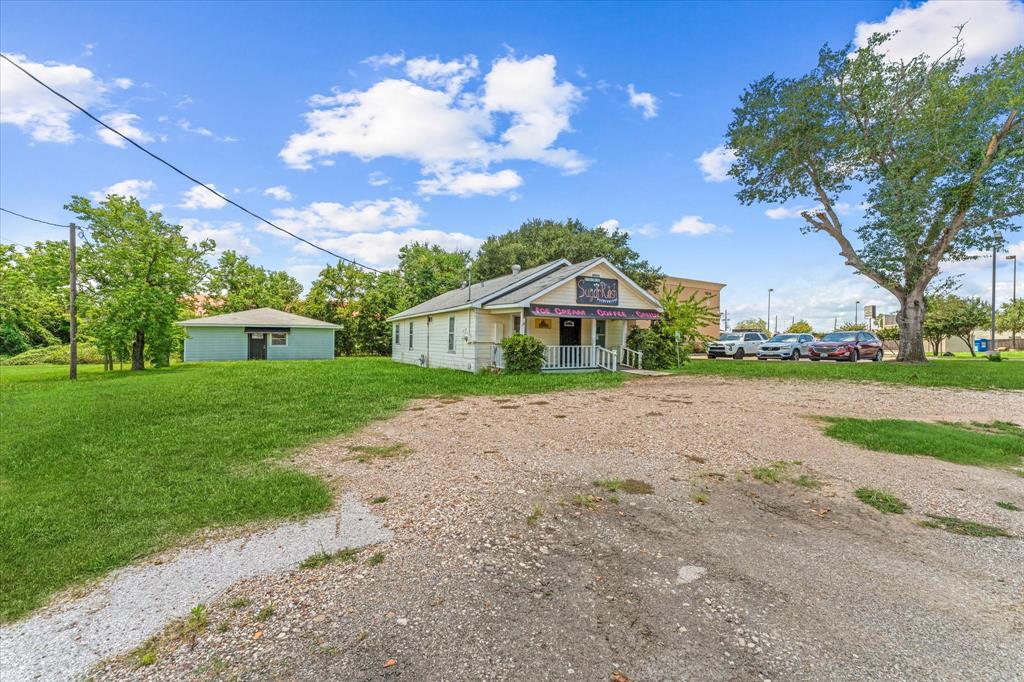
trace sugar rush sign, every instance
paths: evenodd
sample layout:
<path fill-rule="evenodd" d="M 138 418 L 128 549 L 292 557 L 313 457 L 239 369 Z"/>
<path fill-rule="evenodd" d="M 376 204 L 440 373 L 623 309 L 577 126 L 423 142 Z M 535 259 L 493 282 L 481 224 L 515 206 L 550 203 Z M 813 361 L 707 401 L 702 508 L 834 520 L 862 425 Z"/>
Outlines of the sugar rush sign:
<path fill-rule="evenodd" d="M 593 276 L 577 276 L 576 281 L 576 303 L 587 305 L 618 305 L 619 297 L 618 280 Z"/>

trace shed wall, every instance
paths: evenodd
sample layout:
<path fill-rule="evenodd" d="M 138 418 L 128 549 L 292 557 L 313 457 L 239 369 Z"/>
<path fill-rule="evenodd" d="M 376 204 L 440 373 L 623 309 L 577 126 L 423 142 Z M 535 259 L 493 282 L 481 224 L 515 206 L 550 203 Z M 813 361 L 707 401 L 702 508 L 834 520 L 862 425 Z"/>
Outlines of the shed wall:
<path fill-rule="evenodd" d="M 186 327 L 187 338 L 185 339 L 183 357 L 186 362 L 246 360 L 248 355 L 247 338 L 243 327 L 239 327 Z"/>
<path fill-rule="evenodd" d="M 267 356 L 269 360 L 331 359 L 334 357 L 334 347 L 335 331 L 331 329 L 303 328 L 294 328 L 288 333 L 288 346 L 273 346 L 268 337 Z"/>

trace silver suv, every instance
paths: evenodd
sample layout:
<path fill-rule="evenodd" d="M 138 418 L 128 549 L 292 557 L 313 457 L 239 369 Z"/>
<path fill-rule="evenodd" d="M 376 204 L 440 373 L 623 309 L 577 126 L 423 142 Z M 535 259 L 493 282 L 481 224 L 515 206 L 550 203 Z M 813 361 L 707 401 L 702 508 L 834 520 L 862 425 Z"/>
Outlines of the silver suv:
<path fill-rule="evenodd" d="M 803 357 L 810 357 L 810 344 L 816 340 L 811 334 L 792 334 L 777 334 L 761 346 L 757 353 L 757 358 L 762 361 L 771 358 L 796 361 Z"/>
<path fill-rule="evenodd" d="M 709 359 L 714 359 L 720 357 L 731 357 L 735 359 L 742 359 L 747 355 L 753 355 L 757 353 L 760 347 L 769 338 L 764 333 L 748 331 L 744 332 L 734 332 L 722 334 L 720 338 L 708 345 L 707 354 Z"/>

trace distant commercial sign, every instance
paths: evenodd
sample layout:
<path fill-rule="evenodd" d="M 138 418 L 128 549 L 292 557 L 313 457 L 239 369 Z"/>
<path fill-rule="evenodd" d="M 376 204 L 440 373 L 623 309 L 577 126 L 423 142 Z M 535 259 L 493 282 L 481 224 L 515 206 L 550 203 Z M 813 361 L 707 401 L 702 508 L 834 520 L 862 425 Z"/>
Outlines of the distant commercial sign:
<path fill-rule="evenodd" d="M 877 315 L 877 306 L 873 305 L 865 305 L 863 309 L 863 314 L 865 318 L 875 318 Z"/>

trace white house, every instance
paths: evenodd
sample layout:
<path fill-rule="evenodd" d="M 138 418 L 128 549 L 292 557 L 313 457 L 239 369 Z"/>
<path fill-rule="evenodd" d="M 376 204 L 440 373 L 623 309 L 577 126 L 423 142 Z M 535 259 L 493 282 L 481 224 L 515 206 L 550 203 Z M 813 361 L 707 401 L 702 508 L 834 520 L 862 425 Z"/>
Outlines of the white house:
<path fill-rule="evenodd" d="M 604 258 L 573 264 L 563 259 L 525 270 L 514 267 L 510 274 L 450 291 L 388 318 L 392 324 L 392 360 L 429 367 L 444 367 L 469 371 L 503 367 L 501 340 L 515 333 L 530 334 L 545 343 L 544 370 L 617 370 L 620 366 L 639 367 L 643 363 L 639 353 L 625 347 L 629 327 L 637 321 L 657 319 L 662 311 L 657 299 Z"/>

